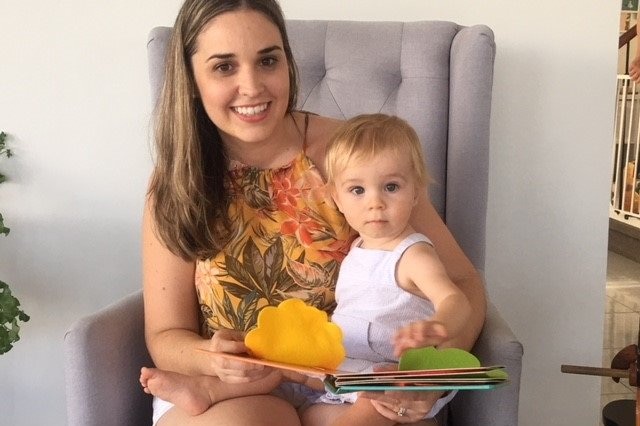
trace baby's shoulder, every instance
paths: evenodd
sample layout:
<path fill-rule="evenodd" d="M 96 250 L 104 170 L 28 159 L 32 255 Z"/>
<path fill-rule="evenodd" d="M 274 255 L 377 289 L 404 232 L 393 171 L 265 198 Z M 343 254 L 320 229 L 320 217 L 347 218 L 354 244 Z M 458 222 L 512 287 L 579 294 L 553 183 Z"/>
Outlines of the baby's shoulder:
<path fill-rule="evenodd" d="M 428 264 L 433 261 L 438 262 L 438 258 L 437 253 L 430 240 L 421 239 L 421 240 L 414 241 L 404 250 L 400 259 L 401 264 L 414 266 L 416 264 L 424 264 L 425 260 Z"/>

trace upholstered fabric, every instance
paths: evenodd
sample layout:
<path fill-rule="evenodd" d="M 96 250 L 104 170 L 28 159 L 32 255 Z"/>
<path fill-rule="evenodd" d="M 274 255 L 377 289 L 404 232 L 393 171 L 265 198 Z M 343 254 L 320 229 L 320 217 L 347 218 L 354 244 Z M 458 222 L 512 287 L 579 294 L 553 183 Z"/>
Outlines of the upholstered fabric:
<path fill-rule="evenodd" d="M 142 292 L 138 291 L 90 316 L 85 317 L 75 322 L 65 335 L 64 346 L 67 410 L 69 426 L 91 426 L 150 425 L 152 413 L 151 406 L 151 398 L 143 392 L 138 380 L 141 367 L 153 365 L 147 351 L 144 336 L 144 326 Z"/>
<path fill-rule="evenodd" d="M 491 29 L 482 25 L 466 27 L 449 22 L 427 21 L 406 23 L 396 22 L 306 21 L 287 21 L 289 36 L 300 76 L 299 108 L 332 117 L 347 118 L 360 113 L 382 112 L 402 116 L 414 126 L 424 146 L 428 166 L 436 183 L 430 187 L 430 198 L 467 255 L 478 269 L 485 269 L 485 224 L 488 188 L 489 130 L 495 47 Z M 139 292 L 97 314 L 77 321 L 66 334 L 65 342 L 69 426 L 149 424 L 150 401 L 137 385 L 137 373 L 140 366 L 150 364 L 144 344 L 141 296 Z M 510 384 L 496 390 L 459 392 L 447 411 L 450 426 L 513 426 L 517 423 L 522 347 L 494 306 L 490 303 L 482 334 L 473 351 L 485 365 L 505 365 L 510 377 Z M 157 98 L 164 78 L 163 60 L 171 28 L 159 27 L 151 31 L 148 44 L 152 106 Z"/>

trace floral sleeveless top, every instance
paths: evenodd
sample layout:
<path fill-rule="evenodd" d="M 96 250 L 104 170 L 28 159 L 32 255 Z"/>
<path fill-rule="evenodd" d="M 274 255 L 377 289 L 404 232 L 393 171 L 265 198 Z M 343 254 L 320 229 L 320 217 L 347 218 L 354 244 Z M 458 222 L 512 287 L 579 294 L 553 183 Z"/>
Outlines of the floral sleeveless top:
<path fill-rule="evenodd" d="M 197 261 L 195 281 L 202 317 L 202 334 L 209 338 L 217 329 L 226 328 L 247 331 L 255 326 L 258 312 L 265 306 L 274 306 L 289 298 L 298 298 L 330 314 L 335 306 L 334 292 L 339 266 L 356 235 L 335 205 L 318 170 L 305 153 L 304 145 L 302 152 L 289 164 L 280 168 L 263 170 L 239 164 L 233 165 L 227 176 L 228 192 L 232 200 L 228 214 L 235 232 L 224 249 L 211 258 Z"/>

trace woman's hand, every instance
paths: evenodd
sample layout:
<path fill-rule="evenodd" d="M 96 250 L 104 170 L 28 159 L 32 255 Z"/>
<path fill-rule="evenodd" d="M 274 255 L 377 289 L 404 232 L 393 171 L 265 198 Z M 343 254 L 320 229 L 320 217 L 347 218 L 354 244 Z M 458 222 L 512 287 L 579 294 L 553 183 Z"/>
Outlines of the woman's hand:
<path fill-rule="evenodd" d="M 212 367 L 216 375 L 222 381 L 228 383 L 247 383 L 264 378 L 271 373 L 273 369 L 265 366 L 216 356 L 212 357 Z M 246 353 L 247 349 L 244 343 L 244 339 L 245 333 L 240 331 L 225 329 L 221 329 L 216 332 L 210 341 L 210 351 L 221 352 L 236 354 Z"/>
<path fill-rule="evenodd" d="M 359 395 L 360 398 L 367 398 L 378 412 L 383 416 L 398 423 L 413 423 L 424 419 L 440 396 L 439 392 L 388 391 L 384 392 L 364 392 Z"/>
<path fill-rule="evenodd" d="M 363 392 L 359 394 L 359 398 L 365 398 L 369 399 L 376 410 L 383 416 L 398 423 L 413 423 L 425 418 L 425 417 L 442 394 L 441 392 L 425 391 L 390 391 L 381 392 Z M 374 371 L 392 371 L 397 369 L 397 365 L 387 364 L 374 366 Z"/>

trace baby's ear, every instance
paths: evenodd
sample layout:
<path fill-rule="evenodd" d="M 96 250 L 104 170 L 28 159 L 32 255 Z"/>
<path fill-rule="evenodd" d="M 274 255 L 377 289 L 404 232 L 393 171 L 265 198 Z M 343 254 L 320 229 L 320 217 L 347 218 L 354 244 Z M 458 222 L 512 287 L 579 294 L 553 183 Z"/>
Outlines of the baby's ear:
<path fill-rule="evenodd" d="M 335 186 L 331 184 L 329 184 L 327 188 L 329 192 L 329 194 L 338 208 L 339 211 L 342 212 L 342 208 L 341 204 L 337 195 L 337 192 Z"/>

